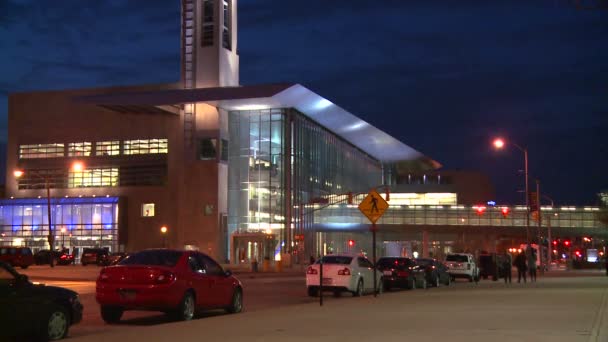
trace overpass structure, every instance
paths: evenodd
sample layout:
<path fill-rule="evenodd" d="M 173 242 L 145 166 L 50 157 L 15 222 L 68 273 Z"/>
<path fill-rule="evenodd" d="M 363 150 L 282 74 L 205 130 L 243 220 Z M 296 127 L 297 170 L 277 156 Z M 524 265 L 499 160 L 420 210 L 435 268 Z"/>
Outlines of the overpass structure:
<path fill-rule="evenodd" d="M 597 207 L 556 206 L 541 206 L 540 222 L 531 217 L 526 227 L 526 206 L 522 205 L 509 206 L 423 205 L 390 205 L 377 224 L 380 255 L 395 254 L 398 249 L 400 254 L 415 250 L 424 256 L 440 256 L 450 251 L 467 250 L 472 252 L 481 250 L 500 252 L 506 248 L 526 243 L 526 238 L 529 233 L 531 243 L 540 243 L 545 246 L 554 239 L 566 240 L 583 245 L 583 239 L 588 247 L 604 248 L 608 239 L 608 209 Z M 303 231 L 310 234 L 304 234 L 303 245 L 314 246 L 315 253 L 357 252 L 371 250 L 371 246 L 369 230 L 371 226 L 367 218 L 361 214 L 357 206 L 343 203 L 326 206 L 312 205 L 303 209 L 302 220 Z"/>

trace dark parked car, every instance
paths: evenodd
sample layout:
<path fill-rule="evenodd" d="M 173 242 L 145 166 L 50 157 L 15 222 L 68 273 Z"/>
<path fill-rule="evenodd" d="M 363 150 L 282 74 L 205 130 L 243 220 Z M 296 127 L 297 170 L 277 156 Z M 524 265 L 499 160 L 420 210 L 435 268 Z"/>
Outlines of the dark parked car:
<path fill-rule="evenodd" d="M 101 316 L 106 323 L 117 323 L 125 310 L 141 310 L 162 311 L 179 320 L 191 320 L 197 312 L 204 309 L 224 309 L 230 313 L 239 313 L 243 306 L 243 291 L 240 281 L 234 277 L 230 271 L 226 271 L 214 260 L 201 252 L 189 250 L 155 249 L 148 249 L 133 254 L 123 260 L 117 265 L 105 267 L 101 270 L 96 283 L 96 300 L 100 304 Z"/>
<path fill-rule="evenodd" d="M 104 261 L 104 266 L 115 265 L 119 263 L 121 261 L 128 256 L 128 254 L 124 252 L 114 252 L 116 253 L 111 253 Z"/>
<path fill-rule="evenodd" d="M 383 273 L 384 286 L 385 290 L 389 290 L 394 287 L 413 289 L 417 287 L 426 288 L 427 284 L 424 270 L 420 268 L 414 259 L 403 257 L 381 257 L 376 264 L 377 269 Z"/>
<path fill-rule="evenodd" d="M 51 260 L 51 255 L 53 255 L 54 261 L 56 265 L 68 265 L 73 264 L 74 260 L 74 255 L 68 254 L 67 250 L 60 251 L 54 250 L 55 251 L 45 250 L 39 250 L 34 256 L 34 261 L 36 265 L 41 265 L 50 264 Z"/>
<path fill-rule="evenodd" d="M 28 247 L 0 246 L 0 260 L 9 264 L 15 267 L 20 267 L 23 269 L 25 269 L 34 263 L 31 249 Z"/>
<path fill-rule="evenodd" d="M 449 275 L 447 267 L 442 263 L 435 259 L 429 258 L 417 258 L 416 261 L 420 267 L 425 271 L 427 283 L 432 286 L 437 287 L 441 284 L 447 285 L 451 285 L 451 276 Z"/>
<path fill-rule="evenodd" d="M 64 288 L 58 287 L 32 284 L 26 275 L 19 274 L 14 268 L 6 263 L 0 262 L 0 321 L 2 327 L 0 331 L 0 340 L 7 341 L 57 340 L 66 337 L 70 326 L 81 321 L 83 313 L 83 307 L 76 292 Z"/>
<path fill-rule="evenodd" d="M 496 254 L 492 253 L 482 252 L 479 256 L 479 261 L 480 275 L 483 279 L 487 279 L 489 276 L 493 281 L 497 281 L 499 277 L 499 261 Z"/>
<path fill-rule="evenodd" d="M 102 248 L 84 248 L 83 253 L 81 259 L 81 263 L 84 267 L 89 264 L 94 264 L 100 266 L 108 265 L 106 260 L 109 254 L 108 249 Z"/>

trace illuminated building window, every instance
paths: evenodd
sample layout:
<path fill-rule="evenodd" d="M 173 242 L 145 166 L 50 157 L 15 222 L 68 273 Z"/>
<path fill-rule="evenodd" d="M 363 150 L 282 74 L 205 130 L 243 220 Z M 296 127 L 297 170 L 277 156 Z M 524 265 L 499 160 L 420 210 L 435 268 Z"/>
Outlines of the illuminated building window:
<path fill-rule="evenodd" d="M 151 217 L 155 216 L 155 204 L 153 203 L 143 203 L 142 206 L 141 216 L 144 217 Z"/>
<path fill-rule="evenodd" d="M 98 168 L 96 169 L 88 169 L 78 172 L 70 172 L 68 182 L 68 188 L 93 187 L 115 187 L 119 185 L 118 180 L 119 172 L 119 168 Z"/>
<path fill-rule="evenodd" d="M 168 139 L 139 139 L 137 140 L 128 140 L 124 141 L 124 155 L 150 154 L 164 154 L 168 153 Z"/>
<path fill-rule="evenodd" d="M 101 142 L 96 142 L 96 155 L 99 156 L 112 156 L 119 155 L 120 153 L 120 142 L 118 141 L 103 141 Z"/>
<path fill-rule="evenodd" d="M 213 46 L 214 24 L 214 0 L 205 0 L 203 6 L 203 11 L 202 34 L 202 46 Z"/>
<path fill-rule="evenodd" d="M 90 142 L 80 142 L 78 143 L 69 143 L 68 146 L 68 156 L 72 157 L 75 156 L 89 156 L 91 155 L 92 147 L 92 143 Z"/>
<path fill-rule="evenodd" d="M 19 158 L 23 159 L 50 158 L 65 157 L 64 143 L 53 143 L 51 144 L 41 144 L 19 145 Z"/>

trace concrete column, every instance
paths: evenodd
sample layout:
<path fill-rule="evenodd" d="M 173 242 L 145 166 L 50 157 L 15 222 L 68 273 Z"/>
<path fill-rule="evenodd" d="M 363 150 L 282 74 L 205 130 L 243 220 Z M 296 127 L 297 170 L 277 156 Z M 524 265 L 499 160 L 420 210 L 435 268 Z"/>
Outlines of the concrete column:
<path fill-rule="evenodd" d="M 423 229 L 422 232 L 422 256 L 426 258 L 429 257 L 429 234 L 427 229 Z"/>

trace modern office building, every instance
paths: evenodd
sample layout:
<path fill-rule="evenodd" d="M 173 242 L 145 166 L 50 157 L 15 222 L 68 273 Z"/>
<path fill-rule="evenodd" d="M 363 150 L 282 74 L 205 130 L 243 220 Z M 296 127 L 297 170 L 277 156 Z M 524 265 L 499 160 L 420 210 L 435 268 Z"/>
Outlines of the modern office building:
<path fill-rule="evenodd" d="M 21 244 L 42 248 L 46 246 L 49 215 L 54 229 L 55 247 L 79 248 L 97 246 L 129 251 L 158 246 L 199 249 L 221 260 L 236 261 L 308 254 L 315 249 L 315 236 L 300 223 L 307 204 L 344 196 L 349 192 L 360 193 L 384 184 L 393 184 L 408 173 L 437 169 L 439 164 L 326 99 L 298 84 L 240 86 L 237 29 L 237 0 L 182 0 L 181 40 L 182 78 L 177 84 L 18 93 L 9 96 L 6 198 L 0 204 L 1 243 Z M 17 179 L 14 169 L 23 172 Z"/>

